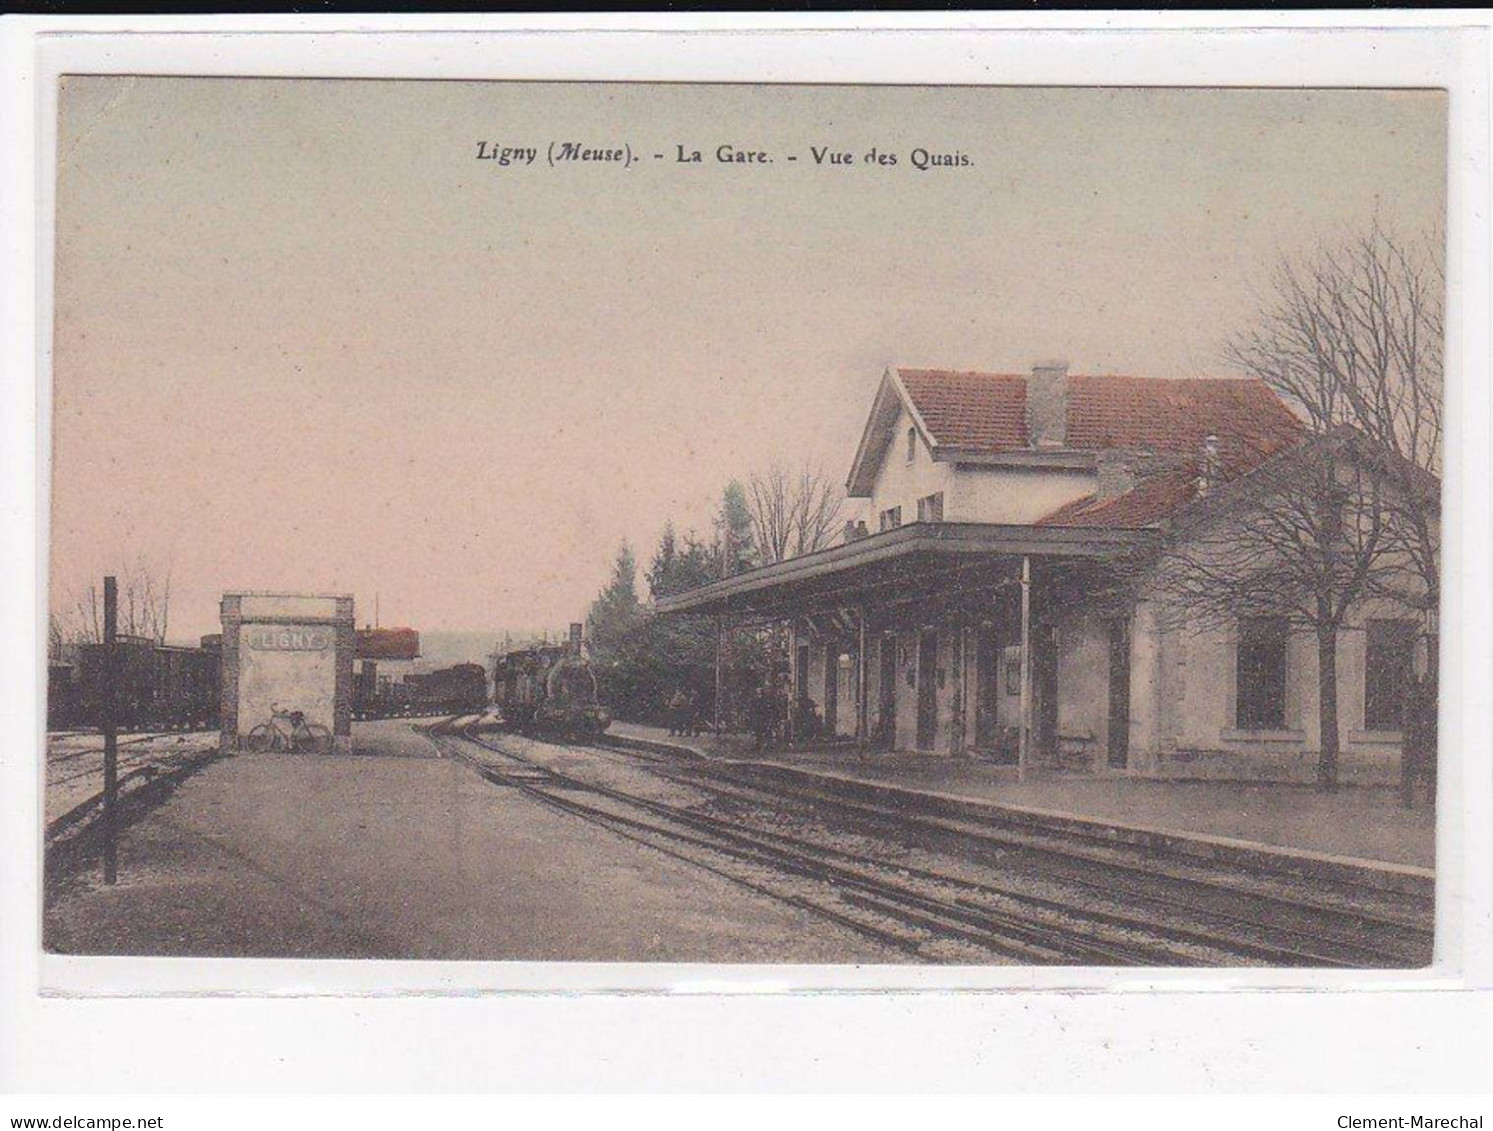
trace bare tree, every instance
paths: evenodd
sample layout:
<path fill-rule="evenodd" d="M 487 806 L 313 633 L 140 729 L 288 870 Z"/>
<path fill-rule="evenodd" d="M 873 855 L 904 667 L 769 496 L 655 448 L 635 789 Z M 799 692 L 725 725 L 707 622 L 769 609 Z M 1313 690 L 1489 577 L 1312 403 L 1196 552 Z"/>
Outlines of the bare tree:
<path fill-rule="evenodd" d="M 48 619 L 47 654 L 49 663 L 55 663 L 61 660 L 66 639 L 66 631 L 62 617 L 55 612 L 49 612 Z"/>
<path fill-rule="evenodd" d="M 1431 614 L 1439 603 L 1439 469 L 1441 460 L 1443 261 L 1439 237 L 1408 245 L 1375 225 L 1365 235 L 1304 262 L 1280 265 L 1272 294 L 1249 329 L 1227 343 L 1224 355 L 1233 366 L 1271 386 L 1305 418 L 1308 441 L 1222 489 L 1230 506 L 1193 509 L 1198 518 L 1178 522 L 1168 542 L 1159 584 L 1184 617 L 1202 624 L 1236 623 L 1243 617 L 1279 618 L 1311 630 L 1316 640 L 1320 734 L 1319 787 L 1336 788 L 1341 744 L 1337 695 L 1337 642 L 1355 604 L 1374 597 L 1393 597 Z"/>
<path fill-rule="evenodd" d="M 1414 241 L 1403 240 L 1376 224 L 1358 238 L 1321 252 L 1303 264 L 1283 264 L 1277 271 L 1273 298 L 1261 312 L 1254 328 L 1229 342 L 1225 355 L 1236 367 L 1265 381 L 1305 415 L 1313 431 L 1323 434 L 1337 425 L 1351 425 L 1371 441 L 1389 490 L 1384 494 L 1385 538 L 1399 549 L 1400 597 L 1431 613 L 1439 607 L 1439 525 L 1442 428 L 1445 270 L 1443 234 L 1435 230 Z"/>
<path fill-rule="evenodd" d="M 163 644 L 168 633 L 172 583 L 171 561 L 159 562 L 142 553 L 137 553 L 115 572 L 118 582 L 118 631 L 123 635 L 143 637 Z M 54 606 L 66 611 L 57 614 L 59 632 L 66 643 L 101 643 L 103 639 L 103 617 L 101 584 L 91 584 L 69 602 L 59 602 Z"/>
<path fill-rule="evenodd" d="M 1341 744 L 1338 701 L 1337 648 L 1342 631 L 1357 603 L 1389 592 L 1393 557 L 1381 461 L 1369 457 L 1360 436 L 1342 427 L 1277 456 L 1218 490 L 1209 505 L 1190 508 L 1173 524 L 1156 568 L 1148 574 L 1175 626 L 1194 630 L 1232 628 L 1256 618 L 1309 629 L 1316 644 L 1320 749 L 1316 783 L 1325 791 L 1337 788 Z"/>
<path fill-rule="evenodd" d="M 843 489 L 819 467 L 806 462 L 793 471 L 776 461 L 764 472 L 753 474 L 748 486 L 748 500 L 756 545 L 764 564 L 800 556 L 828 546 L 837 532 L 844 499 Z"/>

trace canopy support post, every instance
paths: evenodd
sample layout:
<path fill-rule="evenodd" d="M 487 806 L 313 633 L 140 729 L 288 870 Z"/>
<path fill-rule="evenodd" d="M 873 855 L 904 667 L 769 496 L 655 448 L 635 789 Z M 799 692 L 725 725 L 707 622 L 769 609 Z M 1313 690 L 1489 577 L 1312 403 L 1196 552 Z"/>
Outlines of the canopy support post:
<path fill-rule="evenodd" d="M 865 745 L 868 737 L 868 721 L 866 680 L 867 672 L 867 613 L 863 604 L 858 610 L 857 702 L 857 739 L 859 744 Z"/>
<path fill-rule="evenodd" d="M 1020 705 L 1020 724 L 1018 766 L 1018 780 L 1026 780 L 1029 773 L 1032 753 L 1032 723 L 1031 602 L 1031 558 L 1024 555 L 1022 559 L 1021 583 L 1021 606 L 1020 629 L 1021 634 Z"/>

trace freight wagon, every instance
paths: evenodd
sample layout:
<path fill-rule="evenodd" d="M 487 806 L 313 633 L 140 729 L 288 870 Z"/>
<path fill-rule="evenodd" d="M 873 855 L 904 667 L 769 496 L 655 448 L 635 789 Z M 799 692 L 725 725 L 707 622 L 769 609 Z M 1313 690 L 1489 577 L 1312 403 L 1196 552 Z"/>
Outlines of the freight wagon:
<path fill-rule="evenodd" d="M 221 674 L 221 656 L 219 647 L 185 647 L 159 644 L 152 640 L 135 636 L 120 636 L 116 645 L 112 696 L 114 721 L 120 729 L 208 729 L 217 725 Z M 49 710 L 49 725 L 98 727 L 103 724 L 110 683 L 106 669 L 106 647 L 102 644 L 86 644 L 80 648 L 74 686 L 66 693 L 68 704 L 58 703 L 59 710 Z"/>

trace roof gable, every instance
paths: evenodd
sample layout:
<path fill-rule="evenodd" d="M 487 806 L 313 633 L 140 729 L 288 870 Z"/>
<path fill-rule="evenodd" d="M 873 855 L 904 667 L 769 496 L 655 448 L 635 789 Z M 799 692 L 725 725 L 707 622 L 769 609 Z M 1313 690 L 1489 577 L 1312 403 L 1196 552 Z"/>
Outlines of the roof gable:
<path fill-rule="evenodd" d="M 873 490 L 876 476 L 892 440 L 897 422 L 902 412 L 906 411 L 926 444 L 933 450 L 936 446 L 936 440 L 897 371 L 888 368 L 878 387 L 847 481 L 847 492 L 850 497 L 868 497 Z"/>
<path fill-rule="evenodd" d="M 990 452 L 1028 447 L 1026 416 L 1026 379 L 1024 375 L 903 369 L 897 373 L 932 434 L 931 444 Z"/>

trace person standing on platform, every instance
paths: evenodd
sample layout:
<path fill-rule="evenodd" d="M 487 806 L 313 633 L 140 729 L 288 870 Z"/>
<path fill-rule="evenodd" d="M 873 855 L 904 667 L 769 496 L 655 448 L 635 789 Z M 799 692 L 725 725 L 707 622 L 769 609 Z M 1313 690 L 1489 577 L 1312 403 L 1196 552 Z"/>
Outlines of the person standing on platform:
<path fill-rule="evenodd" d="M 686 734 L 687 726 L 688 700 L 682 688 L 676 688 L 667 703 L 666 710 L 670 736 L 682 736 Z"/>

